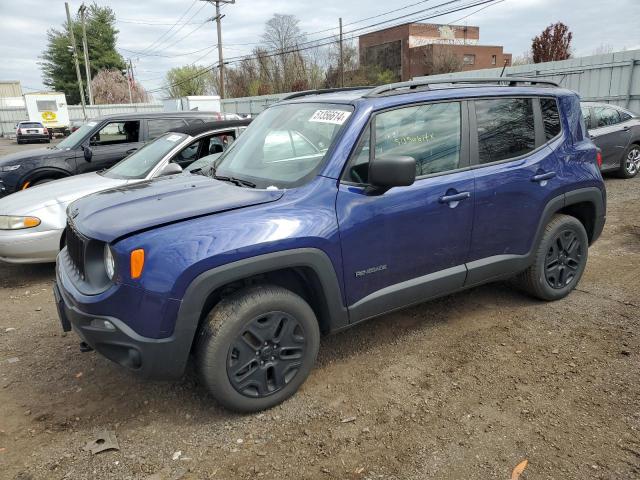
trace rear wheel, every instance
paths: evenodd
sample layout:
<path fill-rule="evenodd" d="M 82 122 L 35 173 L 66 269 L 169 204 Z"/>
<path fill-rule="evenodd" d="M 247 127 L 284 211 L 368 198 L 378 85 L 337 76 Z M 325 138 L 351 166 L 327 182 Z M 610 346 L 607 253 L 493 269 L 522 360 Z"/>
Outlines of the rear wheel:
<path fill-rule="evenodd" d="M 570 293 L 578 283 L 586 266 L 588 255 L 588 238 L 584 226 L 575 217 L 559 214 L 554 216 L 546 227 L 542 238 L 536 251 L 534 263 L 518 277 L 518 282 L 523 289 L 530 294 L 540 299 L 549 301 L 561 299 Z"/>
<path fill-rule="evenodd" d="M 270 285 L 261 285 L 243 289 L 221 300 L 213 309 L 200 330 L 196 346 L 196 359 L 201 378 L 215 399 L 227 408 L 241 412 L 254 412 L 272 407 L 292 396 L 307 378 L 315 362 L 319 346 L 320 336 L 317 319 L 312 309 L 301 297 L 282 287 Z"/>
<path fill-rule="evenodd" d="M 635 144 L 631 144 L 628 148 L 625 153 L 621 164 L 619 172 L 619 176 L 623 178 L 632 178 L 636 176 L 640 170 L 640 146 Z"/>

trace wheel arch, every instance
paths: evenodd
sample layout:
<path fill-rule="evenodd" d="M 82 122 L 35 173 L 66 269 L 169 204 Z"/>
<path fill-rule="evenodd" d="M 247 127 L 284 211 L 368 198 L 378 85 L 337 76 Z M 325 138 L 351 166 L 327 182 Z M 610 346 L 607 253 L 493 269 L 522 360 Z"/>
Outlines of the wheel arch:
<path fill-rule="evenodd" d="M 18 189 L 22 189 L 26 188 L 36 181 L 46 178 L 50 178 L 57 179 L 72 176 L 72 173 L 66 170 L 58 168 L 52 167 L 45 167 L 32 170 L 21 179 L 18 185 Z M 28 183 L 27 187 L 24 185 Z"/>
<path fill-rule="evenodd" d="M 302 248 L 261 255 L 230 263 L 201 273 L 190 283 L 183 297 L 177 317 L 173 336 L 180 341 L 186 358 L 191 351 L 198 328 L 208 313 L 223 296 L 245 286 L 262 282 L 275 284 L 291 290 L 306 300 L 314 311 L 318 319 L 320 330 L 325 333 L 344 327 L 349 323 L 347 310 L 344 305 L 342 292 L 336 271 L 329 257 L 322 250 L 314 248 Z"/>
<path fill-rule="evenodd" d="M 590 246 L 599 237 L 604 226 L 604 221 L 606 213 L 606 206 L 604 196 L 602 191 L 595 187 L 590 187 L 568 192 L 565 195 L 564 206 L 555 213 L 559 213 L 572 216 L 576 218 L 582 223 L 586 230 Z"/>

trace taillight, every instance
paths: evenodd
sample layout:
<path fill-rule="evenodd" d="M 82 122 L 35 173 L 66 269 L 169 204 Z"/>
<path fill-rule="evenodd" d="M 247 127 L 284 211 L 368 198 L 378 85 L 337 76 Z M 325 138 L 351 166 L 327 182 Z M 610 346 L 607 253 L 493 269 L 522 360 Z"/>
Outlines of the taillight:
<path fill-rule="evenodd" d="M 596 161 L 599 168 L 601 167 L 603 162 L 602 159 L 602 155 L 601 151 L 598 150 L 596 154 Z"/>
<path fill-rule="evenodd" d="M 48 129 L 45 127 L 43 130 L 44 135 L 45 134 L 48 134 Z"/>
<path fill-rule="evenodd" d="M 18 128 L 17 133 L 18 135 L 22 134 L 22 132 L 20 128 Z"/>

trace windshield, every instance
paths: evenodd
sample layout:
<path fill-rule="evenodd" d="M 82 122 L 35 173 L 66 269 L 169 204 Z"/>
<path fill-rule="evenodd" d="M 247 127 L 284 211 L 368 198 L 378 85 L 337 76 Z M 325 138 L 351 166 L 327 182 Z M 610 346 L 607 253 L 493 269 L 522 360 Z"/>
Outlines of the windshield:
<path fill-rule="evenodd" d="M 341 128 L 354 109 L 348 105 L 299 103 L 273 106 L 261 113 L 244 134 L 240 136 L 215 164 L 215 175 L 223 177 L 231 177 L 252 182 L 259 188 L 275 187 L 280 188 L 294 187 L 303 184 L 317 173 L 327 152 Z"/>
<path fill-rule="evenodd" d="M 169 152 L 186 139 L 189 135 L 178 133 L 167 133 L 148 143 L 134 153 L 119 162 L 105 172 L 103 175 L 109 178 L 128 179 L 142 179 L 146 177 Z"/>
<path fill-rule="evenodd" d="M 66 150 L 76 147 L 82 140 L 97 124 L 97 122 L 88 122 L 75 131 L 70 135 L 66 138 L 57 144 L 54 148 Z"/>

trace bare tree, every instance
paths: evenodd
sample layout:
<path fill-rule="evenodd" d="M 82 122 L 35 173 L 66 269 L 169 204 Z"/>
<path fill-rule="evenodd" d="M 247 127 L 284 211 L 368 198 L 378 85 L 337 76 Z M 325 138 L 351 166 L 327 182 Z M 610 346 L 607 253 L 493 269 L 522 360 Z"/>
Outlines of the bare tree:
<path fill-rule="evenodd" d="M 533 60 L 532 55 L 530 51 L 525 51 L 520 55 L 513 58 L 511 62 L 513 66 L 522 65 L 526 65 L 534 63 Z"/>
<path fill-rule="evenodd" d="M 105 69 L 97 73 L 93 78 L 91 84 L 95 104 L 122 104 L 130 102 L 129 89 L 129 79 L 122 74 L 119 70 L 113 69 Z M 135 103 L 143 103 L 148 101 L 148 95 L 143 87 L 138 82 L 131 82 L 131 100 Z"/>
<path fill-rule="evenodd" d="M 461 71 L 463 67 L 463 60 L 450 49 L 445 46 L 437 45 L 429 45 L 430 48 L 426 48 L 423 57 L 423 62 L 426 68 L 426 75 L 433 75 Z"/>
<path fill-rule="evenodd" d="M 532 55 L 534 63 L 538 63 L 551 61 L 564 60 L 570 58 L 571 54 L 570 50 L 571 46 L 572 34 L 569 30 L 568 26 L 561 22 L 556 23 L 548 26 L 540 35 L 535 37 L 532 41 Z"/>
<path fill-rule="evenodd" d="M 272 70 L 274 92 L 282 92 L 291 91 L 294 84 L 299 85 L 306 82 L 306 60 L 304 52 L 300 50 L 300 45 L 304 43 L 306 38 L 299 28 L 299 20 L 293 15 L 274 14 L 266 23 L 262 38 L 266 47 L 276 53 L 272 66 L 278 67 Z"/>
<path fill-rule="evenodd" d="M 593 50 L 592 55 L 600 55 L 612 53 L 614 50 L 613 46 L 611 44 L 603 43 L 597 47 Z"/>

